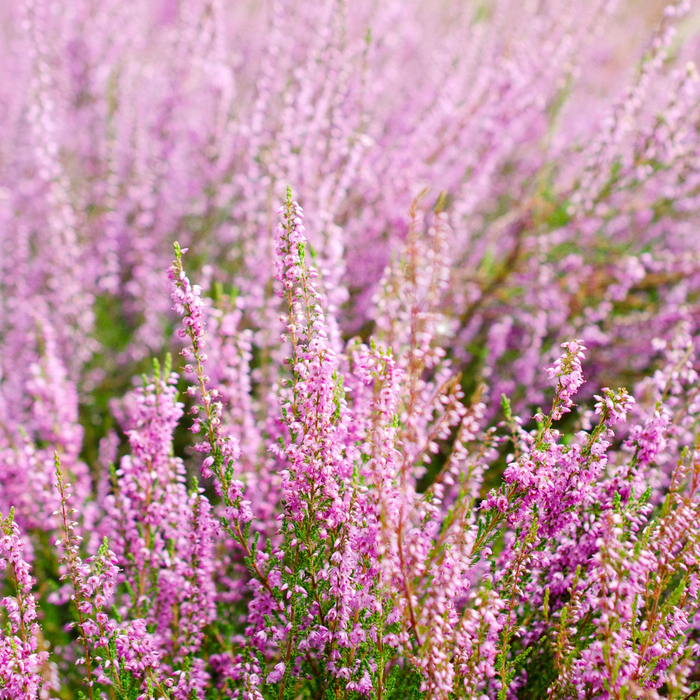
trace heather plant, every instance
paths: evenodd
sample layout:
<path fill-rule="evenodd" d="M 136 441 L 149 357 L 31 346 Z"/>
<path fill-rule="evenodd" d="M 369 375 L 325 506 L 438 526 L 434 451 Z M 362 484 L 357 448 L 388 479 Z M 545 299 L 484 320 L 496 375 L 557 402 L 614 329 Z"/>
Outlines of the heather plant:
<path fill-rule="evenodd" d="M 466 2 L 410 0 L 241 3 L 116 0 L 24 0 L 1 7 L 0 237 L 0 700 L 217 700 L 449 700 L 692 698 L 700 694 L 700 250 L 698 234 L 700 82 L 695 66 L 697 14 L 686 0 L 666 5 L 596 0 Z"/>

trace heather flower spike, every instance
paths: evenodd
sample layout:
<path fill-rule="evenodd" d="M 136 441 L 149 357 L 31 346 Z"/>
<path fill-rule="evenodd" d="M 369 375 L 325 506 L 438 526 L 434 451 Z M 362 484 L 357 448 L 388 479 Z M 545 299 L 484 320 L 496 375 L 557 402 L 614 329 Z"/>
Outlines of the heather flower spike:
<path fill-rule="evenodd" d="M 4 570 L 13 589 L 12 593 L 2 600 L 7 622 L 6 630 L 0 636 L 0 687 L 6 697 L 27 700 L 37 698 L 43 686 L 42 667 L 48 661 L 48 653 L 44 648 L 36 613 L 37 602 L 32 590 L 34 583 L 30 573 L 30 568 L 23 553 L 24 547 L 19 530 L 14 521 L 14 512 L 11 510 L 7 518 L 0 516 L 1 537 L 0 542 L 0 564 Z"/>

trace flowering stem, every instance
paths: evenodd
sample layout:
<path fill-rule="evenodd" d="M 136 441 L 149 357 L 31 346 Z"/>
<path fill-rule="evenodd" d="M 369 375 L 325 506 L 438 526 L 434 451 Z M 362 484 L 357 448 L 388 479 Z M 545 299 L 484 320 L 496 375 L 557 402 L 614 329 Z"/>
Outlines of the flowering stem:
<path fill-rule="evenodd" d="M 68 567 L 70 580 L 73 587 L 78 619 L 78 627 L 80 631 L 80 637 L 83 647 L 86 669 L 86 673 L 89 699 L 93 700 L 93 684 L 91 666 L 91 658 L 86 633 L 84 627 L 85 621 L 79 604 L 82 600 L 80 592 L 81 588 L 80 580 L 77 570 L 78 561 L 75 552 L 74 538 L 69 534 L 73 528 L 69 523 L 69 513 L 67 505 L 68 496 L 67 489 L 63 482 L 62 471 L 58 453 L 54 452 L 54 456 L 57 485 L 61 499 L 61 508 L 60 512 L 62 527 L 62 537 L 64 552 L 64 558 Z"/>

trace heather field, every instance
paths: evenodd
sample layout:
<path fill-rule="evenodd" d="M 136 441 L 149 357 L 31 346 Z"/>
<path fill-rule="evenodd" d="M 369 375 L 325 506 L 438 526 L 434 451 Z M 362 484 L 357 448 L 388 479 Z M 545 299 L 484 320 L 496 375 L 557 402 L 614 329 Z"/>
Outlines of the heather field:
<path fill-rule="evenodd" d="M 700 3 L 633 0 L 5 0 L 0 2 L 0 700 L 689 700 L 700 697 L 700 78 Z"/>

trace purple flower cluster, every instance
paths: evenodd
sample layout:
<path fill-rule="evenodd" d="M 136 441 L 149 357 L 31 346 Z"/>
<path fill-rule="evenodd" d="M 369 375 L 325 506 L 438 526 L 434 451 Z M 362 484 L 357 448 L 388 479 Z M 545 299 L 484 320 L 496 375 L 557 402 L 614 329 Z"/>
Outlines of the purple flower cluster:
<path fill-rule="evenodd" d="M 563 0 L 478 2 L 419 0 L 224 3 L 220 0 L 23 0 L 2 5 L 0 112 L 0 508 L 0 624 L 0 700 L 330 700 L 618 700 L 697 697 L 700 687 L 700 100 L 698 11 L 686 0 L 662 6 L 630 0 Z"/>
<path fill-rule="evenodd" d="M 46 665 L 48 660 L 48 652 L 42 649 L 43 644 L 40 640 L 40 628 L 37 622 L 36 600 L 32 592 L 34 582 L 30 574 L 30 568 L 23 555 L 24 546 L 17 526 L 14 522 L 14 513 L 10 512 L 10 517 L 1 519 L 2 537 L 0 541 L 0 565 L 14 589 L 12 593 L 3 599 L 1 603 L 5 611 L 8 624 L 6 630 L 0 637 L 0 686 L 5 697 L 21 700 L 32 700 L 37 697 L 43 685 L 42 666 Z"/>

